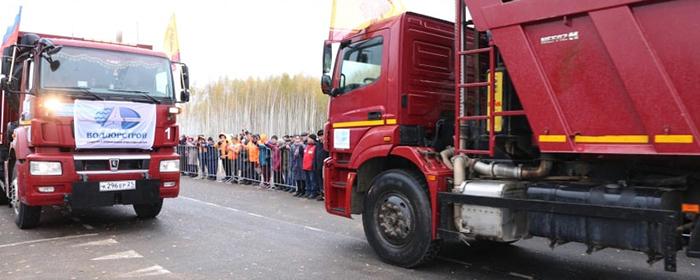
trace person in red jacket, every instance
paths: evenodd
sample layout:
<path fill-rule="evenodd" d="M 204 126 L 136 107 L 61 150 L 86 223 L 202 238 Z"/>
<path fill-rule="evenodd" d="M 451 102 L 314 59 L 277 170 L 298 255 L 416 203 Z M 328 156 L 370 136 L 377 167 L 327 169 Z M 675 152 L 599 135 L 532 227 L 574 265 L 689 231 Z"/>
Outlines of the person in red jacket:
<path fill-rule="evenodd" d="M 304 175 L 306 182 L 306 192 L 304 197 L 311 199 L 315 199 L 318 197 L 319 193 L 318 183 L 314 171 L 314 163 L 316 150 L 316 146 L 315 148 L 317 137 L 313 133 L 307 137 L 307 144 L 304 151 L 303 164 Z"/>

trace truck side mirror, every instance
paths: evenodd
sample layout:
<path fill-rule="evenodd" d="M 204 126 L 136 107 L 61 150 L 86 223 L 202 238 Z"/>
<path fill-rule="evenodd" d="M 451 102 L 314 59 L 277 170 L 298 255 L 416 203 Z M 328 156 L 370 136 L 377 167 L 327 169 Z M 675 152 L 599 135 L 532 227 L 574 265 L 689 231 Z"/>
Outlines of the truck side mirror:
<path fill-rule="evenodd" d="M 324 43 L 323 58 L 323 74 L 327 74 L 330 73 L 331 69 L 332 59 L 332 44 L 328 41 Z"/>
<path fill-rule="evenodd" d="M 12 50 L 14 46 L 10 46 L 5 48 L 4 47 L 2 54 L 2 68 L 0 72 L 6 77 L 10 76 L 10 71 L 12 60 Z"/>
<path fill-rule="evenodd" d="M 330 76 L 328 75 L 323 75 L 321 81 L 321 88 L 323 93 L 327 95 L 331 95 L 333 91 L 332 86 L 332 80 Z"/>
<path fill-rule="evenodd" d="M 189 102 L 190 98 L 190 93 L 188 89 L 183 89 L 180 94 L 180 99 L 179 101 L 183 103 L 188 102 Z"/>
<path fill-rule="evenodd" d="M 183 89 L 186 91 L 188 91 L 190 87 L 189 72 L 187 65 L 183 64 L 182 65 L 182 74 L 181 72 L 182 77 Z M 189 97 L 189 92 L 188 95 Z"/>

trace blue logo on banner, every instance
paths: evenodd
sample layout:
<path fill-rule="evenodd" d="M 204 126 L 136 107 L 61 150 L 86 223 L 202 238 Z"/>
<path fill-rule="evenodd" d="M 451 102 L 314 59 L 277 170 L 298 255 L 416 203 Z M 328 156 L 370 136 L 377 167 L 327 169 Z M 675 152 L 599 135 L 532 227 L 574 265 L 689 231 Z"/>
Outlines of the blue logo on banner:
<path fill-rule="evenodd" d="M 130 129 L 138 125 L 141 121 L 141 117 L 135 110 L 125 107 L 107 107 L 100 111 L 95 114 L 95 122 L 99 124 L 103 127 L 108 127 L 119 126 L 123 129 Z"/>

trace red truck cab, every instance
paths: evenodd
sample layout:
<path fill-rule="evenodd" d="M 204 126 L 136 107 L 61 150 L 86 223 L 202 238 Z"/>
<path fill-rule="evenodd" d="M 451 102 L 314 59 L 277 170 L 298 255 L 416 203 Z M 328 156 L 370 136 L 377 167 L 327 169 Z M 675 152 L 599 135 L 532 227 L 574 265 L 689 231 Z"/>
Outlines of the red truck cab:
<path fill-rule="evenodd" d="M 437 193 L 446 189 L 447 179 L 452 173 L 435 155 L 451 137 L 454 102 L 453 91 L 454 82 L 453 23 L 413 13 L 406 13 L 400 16 L 375 23 L 360 33 L 341 42 L 335 62 L 334 73 L 330 73 L 331 46 L 327 43 L 324 53 L 324 76 L 322 80 L 323 91 L 331 96 L 325 140 L 330 156 L 325 165 L 324 187 L 327 212 L 349 218 L 353 214 L 367 213 L 373 182 L 390 171 L 401 170 L 403 177 L 432 191 L 419 194 L 429 201 L 435 202 Z M 423 205 L 422 215 L 427 217 L 414 227 L 420 228 L 420 234 L 430 240 L 435 237 L 432 223 L 438 219 L 437 202 Z M 398 243 L 402 238 L 374 231 L 368 231 L 366 226 L 367 239 L 392 239 Z M 363 219 L 365 224 L 371 223 L 372 216 L 364 214 Z M 391 196 L 384 199 L 400 201 L 398 197 Z"/>
<path fill-rule="evenodd" d="M 48 35 L 20 32 L 16 45 L 5 48 L 6 59 L 3 64 L 2 148 L 0 154 L 4 163 L 4 178 L 0 200 L 8 201 L 15 210 L 15 221 L 20 228 L 30 228 L 38 225 L 42 206 L 67 205 L 74 209 L 122 204 L 133 205 L 138 217 L 149 218 L 157 216 L 161 209 L 164 198 L 178 197 L 179 189 L 179 157 L 174 150 L 180 135 L 176 117 L 180 110 L 175 103 L 188 101 L 188 70 L 184 64 L 173 63 L 163 54 L 143 45 L 133 46 Z M 181 67 L 180 76 L 173 78 L 173 72 Z"/>
<path fill-rule="evenodd" d="M 330 76 L 326 76 L 324 90 L 333 97 L 329 107 L 329 121 L 326 145 L 331 155 L 326 167 L 326 205 L 329 212 L 348 217 L 362 212 L 362 196 L 367 189 L 351 189 L 355 187 L 366 188 L 373 177 L 393 165 L 410 167 L 416 170 L 431 170 L 431 176 L 448 176 L 450 171 L 432 158 L 421 156 L 422 151 L 434 150 L 420 140 L 427 138 L 436 139 L 436 145 L 440 145 L 437 135 L 448 128 L 454 103 L 453 92 L 453 25 L 448 22 L 413 13 L 406 13 L 401 16 L 383 21 L 372 25 L 362 33 L 349 38 L 341 43 L 331 84 Z M 429 184 L 438 187 L 438 180 L 431 180 Z M 330 48 L 326 47 L 326 57 L 330 56 Z M 323 70 L 329 74 L 330 66 Z M 389 167 L 375 168 L 380 165 Z"/>

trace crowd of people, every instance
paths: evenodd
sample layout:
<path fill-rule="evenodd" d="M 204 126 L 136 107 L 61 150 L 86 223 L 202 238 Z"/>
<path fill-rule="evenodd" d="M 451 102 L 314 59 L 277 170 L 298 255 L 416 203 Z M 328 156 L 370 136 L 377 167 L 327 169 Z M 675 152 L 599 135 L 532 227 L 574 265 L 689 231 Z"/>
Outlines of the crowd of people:
<path fill-rule="evenodd" d="M 183 175 L 205 179 L 247 185 L 256 185 L 261 189 L 286 191 L 291 193 L 295 196 L 323 201 L 323 180 L 322 175 L 323 161 L 329 156 L 323 145 L 323 130 L 318 131 L 317 134 L 307 133 L 296 135 L 285 135 L 280 140 L 276 134 L 269 137 L 265 134 L 253 134 L 246 130 L 242 130 L 239 134 L 228 134 L 222 133 L 216 138 L 200 135 L 195 137 L 182 135 L 177 149 L 181 157 L 181 171 Z"/>

